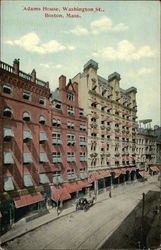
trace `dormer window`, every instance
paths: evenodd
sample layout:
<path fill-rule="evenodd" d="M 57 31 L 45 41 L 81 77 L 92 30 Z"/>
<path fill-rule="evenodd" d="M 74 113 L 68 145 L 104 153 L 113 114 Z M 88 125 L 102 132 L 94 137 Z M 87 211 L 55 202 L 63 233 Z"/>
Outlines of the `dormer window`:
<path fill-rule="evenodd" d="M 45 106 L 45 98 L 43 97 L 39 97 L 39 104 Z"/>
<path fill-rule="evenodd" d="M 10 85 L 4 84 L 3 87 L 3 93 L 11 95 L 12 93 L 12 89 Z"/>
<path fill-rule="evenodd" d="M 23 91 L 23 99 L 26 100 L 30 101 L 31 99 L 31 93 L 27 92 L 28 91 Z"/>
<path fill-rule="evenodd" d="M 61 102 L 56 100 L 55 102 L 54 100 L 54 106 L 55 108 L 60 110 L 61 108 Z"/>
<path fill-rule="evenodd" d="M 74 101 L 74 95 L 71 93 L 66 93 L 66 96 L 69 101 Z"/>

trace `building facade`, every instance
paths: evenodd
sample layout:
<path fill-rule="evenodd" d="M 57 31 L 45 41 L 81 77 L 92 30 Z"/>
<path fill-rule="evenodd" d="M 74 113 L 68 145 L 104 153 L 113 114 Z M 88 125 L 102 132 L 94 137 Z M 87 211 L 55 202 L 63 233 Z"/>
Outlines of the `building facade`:
<path fill-rule="evenodd" d="M 140 121 L 140 126 L 137 130 L 136 141 L 136 163 L 137 167 L 140 171 L 140 174 L 144 176 L 148 176 L 149 174 L 153 174 L 153 172 L 159 173 L 159 169 L 157 167 L 157 136 L 155 135 L 155 131 L 151 127 L 149 124 L 151 121 L 152 120 L 142 120 L 144 121 Z M 144 128 L 141 127 L 141 123 L 144 123 Z"/>
<path fill-rule="evenodd" d="M 85 189 L 88 185 L 87 153 L 87 139 L 88 141 L 87 132 L 87 119 L 84 115 L 84 111 L 79 107 L 78 102 L 78 86 L 76 82 L 72 83 L 70 80 L 68 84 L 66 84 L 66 77 L 62 75 L 59 79 L 59 87 L 53 92 L 51 96 L 52 114 L 52 150 L 53 158 L 52 158 L 54 169 L 53 180 L 53 184 L 60 184 L 64 183 L 63 187 L 67 189 L 69 193 L 69 198 L 78 196 L 78 192 L 82 190 L 85 194 Z M 58 183 L 56 177 L 60 175 Z M 52 197 L 54 197 L 54 193 L 52 193 Z"/>
<path fill-rule="evenodd" d="M 98 179 L 102 178 L 99 174 L 100 171 L 104 171 L 104 177 L 111 176 L 111 182 L 115 184 L 116 183 L 123 182 L 135 178 L 136 164 L 135 159 L 136 137 L 136 111 L 137 113 L 136 96 L 137 90 L 133 87 L 125 90 L 120 87 L 120 75 L 116 72 L 108 76 L 108 80 L 98 75 L 98 63 L 90 59 L 84 66 L 84 69 L 82 73 L 78 73 L 72 80 L 78 82 L 78 93 L 79 105 L 83 108 L 88 119 L 88 170 L 91 175 L 95 173 L 94 179 Z M 95 185 L 97 186 L 97 180 Z"/>

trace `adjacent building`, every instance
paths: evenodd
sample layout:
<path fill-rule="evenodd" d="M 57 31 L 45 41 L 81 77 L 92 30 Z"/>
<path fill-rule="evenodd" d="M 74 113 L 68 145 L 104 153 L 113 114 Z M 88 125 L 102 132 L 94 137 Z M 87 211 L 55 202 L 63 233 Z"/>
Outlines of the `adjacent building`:
<path fill-rule="evenodd" d="M 152 120 L 150 119 L 146 119 L 148 120 L 143 120 L 139 121 L 139 126 L 137 130 L 136 141 L 136 165 L 139 170 L 140 170 L 140 174 L 145 177 L 154 172 L 159 172 L 159 170 L 157 166 L 156 167 L 157 159 L 156 160 L 157 152 L 157 137 L 155 134 L 155 133 L 154 129 L 152 129 L 150 124 Z M 141 125 L 142 123 L 144 126 L 143 128 Z"/>
<path fill-rule="evenodd" d="M 72 80 L 78 82 L 78 96 L 79 104 L 84 110 L 85 114 L 88 118 L 88 170 L 92 179 L 91 181 L 95 181 L 95 187 L 96 189 L 103 186 L 108 186 L 110 182 L 114 184 L 135 179 L 136 163 L 135 153 L 136 143 L 136 115 L 137 111 L 136 96 L 137 91 L 136 88 L 132 87 L 126 90 L 121 88 L 120 83 L 120 74 L 116 72 L 108 76 L 108 80 L 98 74 L 98 63 L 90 59 L 84 66 L 83 72 L 77 74 Z M 105 183 L 104 177 L 110 177 L 110 180 Z M 103 176 L 98 174 L 103 171 Z M 97 181 L 98 180 L 98 188 L 97 186 Z M 104 182 L 104 184 L 100 183 Z"/>

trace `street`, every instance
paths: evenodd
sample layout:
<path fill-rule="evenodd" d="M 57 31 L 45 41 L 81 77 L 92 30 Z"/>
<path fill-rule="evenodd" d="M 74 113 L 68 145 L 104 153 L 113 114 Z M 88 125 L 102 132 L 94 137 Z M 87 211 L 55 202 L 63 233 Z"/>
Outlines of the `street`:
<path fill-rule="evenodd" d="M 103 194 L 104 199 L 99 201 L 99 197 L 95 205 L 86 212 L 82 211 L 78 211 L 72 214 L 49 223 L 31 232 L 27 233 L 23 236 L 12 241 L 7 243 L 3 248 L 8 250 L 13 249 L 22 249 L 26 250 L 31 249 L 98 249 L 113 232 L 118 228 L 121 223 L 128 215 L 134 208 L 142 198 L 142 192 L 146 193 L 150 190 L 159 191 L 159 181 L 157 181 L 157 178 L 153 177 L 150 181 L 139 183 L 140 182 L 130 185 L 125 185 L 113 190 L 112 191 L 112 198 L 109 198 L 108 193 Z"/>

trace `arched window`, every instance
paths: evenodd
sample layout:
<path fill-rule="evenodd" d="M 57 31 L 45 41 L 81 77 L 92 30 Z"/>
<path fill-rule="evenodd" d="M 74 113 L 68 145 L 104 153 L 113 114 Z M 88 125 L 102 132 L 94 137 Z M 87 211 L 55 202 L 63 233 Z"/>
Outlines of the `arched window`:
<path fill-rule="evenodd" d="M 42 115 L 40 115 L 39 120 L 40 125 L 41 124 L 45 124 L 46 120 L 44 116 Z"/>
<path fill-rule="evenodd" d="M 11 118 L 12 114 L 12 112 L 11 108 L 7 107 L 6 106 L 3 110 L 3 116 Z"/>
<path fill-rule="evenodd" d="M 30 121 L 30 116 L 29 112 L 23 112 L 23 120 L 26 121 Z"/>

